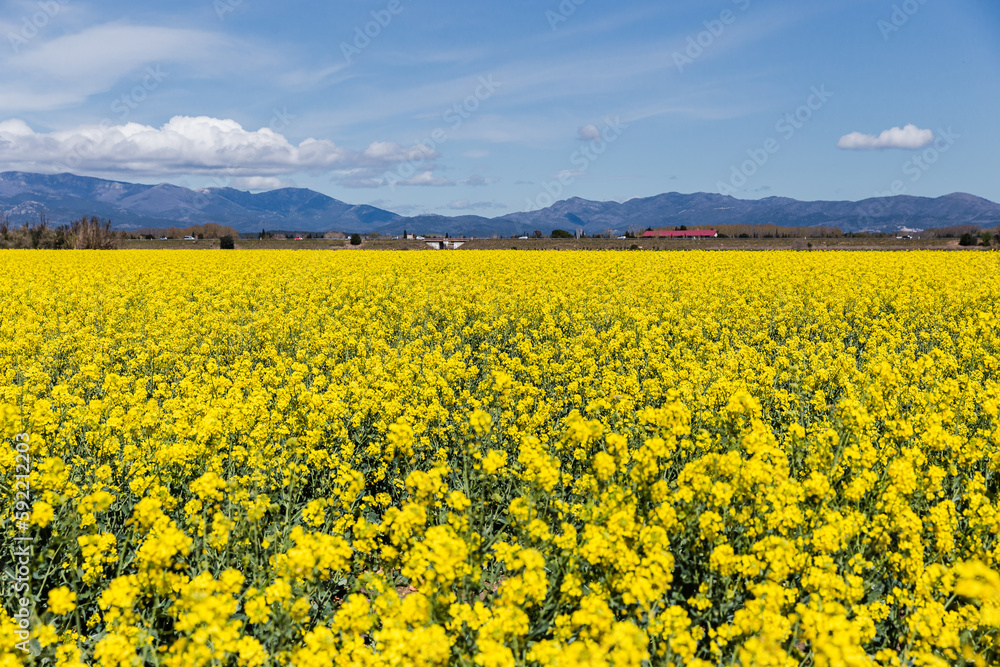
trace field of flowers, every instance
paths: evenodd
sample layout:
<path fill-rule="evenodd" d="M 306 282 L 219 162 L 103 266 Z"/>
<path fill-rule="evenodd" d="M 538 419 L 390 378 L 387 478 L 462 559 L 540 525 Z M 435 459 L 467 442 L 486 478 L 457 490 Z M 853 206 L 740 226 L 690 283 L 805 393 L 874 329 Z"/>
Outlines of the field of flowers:
<path fill-rule="evenodd" d="M 994 665 L 1000 663 L 1000 335 L 1000 253 L 759 253 L 359 252 L 9 251 L 0 255 L 0 398 L 4 595 L 0 618 L 0 665 L 204 666 L 327 665 Z"/>

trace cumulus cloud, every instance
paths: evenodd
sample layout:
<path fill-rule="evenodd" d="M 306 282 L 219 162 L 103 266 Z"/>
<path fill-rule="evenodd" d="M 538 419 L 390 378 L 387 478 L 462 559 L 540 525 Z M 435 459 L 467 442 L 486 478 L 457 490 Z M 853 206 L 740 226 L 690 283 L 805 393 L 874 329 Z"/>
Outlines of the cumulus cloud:
<path fill-rule="evenodd" d="M 0 167 L 47 173 L 67 171 L 82 173 L 159 176 L 212 173 L 247 178 L 277 177 L 304 171 L 348 174 L 356 170 L 389 170 L 403 162 L 432 159 L 439 154 L 423 144 L 407 147 L 391 142 L 375 142 L 362 151 L 346 149 L 327 140 L 307 139 L 296 145 L 272 129 L 247 130 L 234 120 L 178 116 L 159 128 L 133 123 L 115 125 L 108 123 L 48 133 L 36 133 L 22 120 L 0 121 Z"/>
<path fill-rule="evenodd" d="M 581 141 L 592 141 L 601 139 L 601 133 L 598 127 L 592 123 L 578 128 L 577 139 Z"/>
<path fill-rule="evenodd" d="M 915 150 L 925 147 L 934 141 L 934 133 L 930 130 L 920 129 L 911 123 L 902 128 L 896 127 L 884 131 L 877 136 L 858 132 L 853 132 L 840 138 L 837 145 L 840 149 L 851 150 L 874 150 L 894 148 L 909 150 Z"/>

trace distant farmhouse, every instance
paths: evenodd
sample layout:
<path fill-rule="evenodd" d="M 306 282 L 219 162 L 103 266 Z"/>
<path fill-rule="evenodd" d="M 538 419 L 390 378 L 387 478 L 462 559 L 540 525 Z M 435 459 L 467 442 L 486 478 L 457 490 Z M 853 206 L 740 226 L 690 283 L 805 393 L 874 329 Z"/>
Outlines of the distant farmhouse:
<path fill-rule="evenodd" d="M 456 250 L 469 241 L 473 239 L 469 238 L 451 238 L 437 236 L 433 237 L 427 237 L 423 239 L 427 245 L 436 250 Z"/>

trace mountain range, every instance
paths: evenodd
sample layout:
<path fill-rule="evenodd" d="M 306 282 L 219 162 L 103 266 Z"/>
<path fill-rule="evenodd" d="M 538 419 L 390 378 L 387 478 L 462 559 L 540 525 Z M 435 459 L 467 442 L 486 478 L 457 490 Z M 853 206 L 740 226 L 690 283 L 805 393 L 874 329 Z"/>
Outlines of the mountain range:
<path fill-rule="evenodd" d="M 692 228 L 709 228 L 723 224 L 840 227 L 844 232 L 913 230 L 968 224 L 986 228 L 1000 225 L 1000 204 L 969 194 L 957 193 L 935 198 L 898 196 L 858 201 L 802 201 L 778 196 L 749 201 L 712 193 L 681 194 L 675 192 L 621 202 L 600 202 L 574 197 L 535 211 L 513 213 L 499 217 L 423 215 L 409 218 L 369 205 L 352 205 L 308 189 L 288 188 L 255 194 L 231 188 L 190 189 L 169 184 L 143 185 L 66 174 L 46 175 L 17 172 L 0 172 L 0 214 L 13 222 L 36 221 L 43 212 L 53 224 L 64 224 L 88 214 L 111 220 L 116 229 L 182 227 L 213 222 L 234 227 L 244 233 L 264 229 L 309 232 L 335 231 L 397 234 L 404 230 L 425 234 L 450 234 L 454 236 L 512 236 L 539 230 L 547 234 L 554 229 L 582 229 L 588 234 L 682 225 Z"/>

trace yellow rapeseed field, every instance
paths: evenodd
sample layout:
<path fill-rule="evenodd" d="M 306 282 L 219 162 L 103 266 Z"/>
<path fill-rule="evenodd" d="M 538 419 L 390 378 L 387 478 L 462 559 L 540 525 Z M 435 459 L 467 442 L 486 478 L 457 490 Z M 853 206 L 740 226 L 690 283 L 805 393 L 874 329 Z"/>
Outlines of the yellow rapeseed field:
<path fill-rule="evenodd" d="M 0 665 L 119 666 L 412 665 L 995 665 L 1000 663 L 1000 418 L 1000 253 L 710 253 L 9 251 L 0 255 L 0 397 L 4 594 L 0 623 Z"/>

